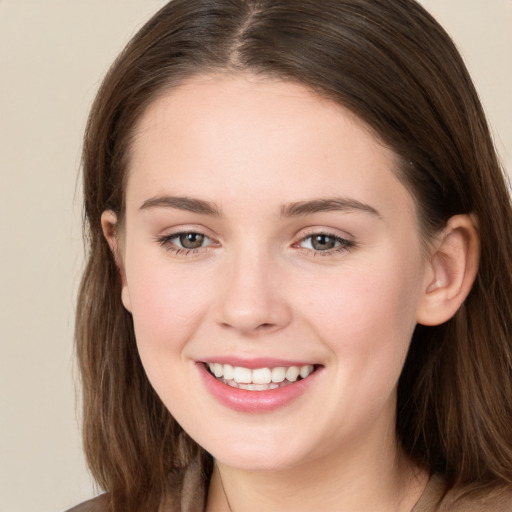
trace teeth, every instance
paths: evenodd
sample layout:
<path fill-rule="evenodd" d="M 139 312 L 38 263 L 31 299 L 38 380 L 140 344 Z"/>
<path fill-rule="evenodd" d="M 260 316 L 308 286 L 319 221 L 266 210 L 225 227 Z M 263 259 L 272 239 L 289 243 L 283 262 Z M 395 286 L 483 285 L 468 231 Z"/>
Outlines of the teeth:
<path fill-rule="evenodd" d="M 276 383 L 280 383 L 284 381 L 286 377 L 286 368 L 282 367 L 277 367 L 272 369 L 272 382 Z"/>
<path fill-rule="evenodd" d="M 255 384 L 268 384 L 271 382 L 272 376 L 271 370 L 268 368 L 262 368 L 260 369 L 256 369 L 252 371 L 252 382 Z"/>
<path fill-rule="evenodd" d="M 265 384 L 239 384 L 235 383 L 235 387 L 242 389 L 254 391 L 264 391 L 272 389 L 277 389 L 278 385 L 273 383 Z"/>
<path fill-rule="evenodd" d="M 234 376 L 234 370 L 233 366 L 227 364 L 225 365 L 219 365 L 223 367 L 223 375 L 224 379 L 228 380 L 232 380 Z"/>
<path fill-rule="evenodd" d="M 233 376 L 233 380 L 238 383 L 241 383 L 248 384 L 252 382 L 252 372 L 250 369 L 242 367 L 235 367 L 234 369 Z"/>
<path fill-rule="evenodd" d="M 295 366 L 292 366 L 287 369 L 286 374 L 286 379 L 289 381 L 294 382 L 296 381 L 298 377 L 301 369 Z"/>
<path fill-rule="evenodd" d="M 300 378 L 306 378 L 313 372 L 314 366 L 310 365 L 283 367 L 250 369 L 243 367 L 234 367 L 228 364 L 208 363 L 208 367 L 213 375 L 220 380 L 233 387 L 237 387 L 244 389 L 259 391 L 278 388 L 279 384 L 284 385 L 295 382 Z"/>
<path fill-rule="evenodd" d="M 305 365 L 307 366 L 302 366 L 300 369 L 300 376 L 301 378 L 305 378 L 309 376 L 312 372 L 314 368 L 314 366 L 312 365 Z"/>
<path fill-rule="evenodd" d="M 214 374 L 217 378 L 223 376 L 223 370 L 222 365 L 218 364 L 219 363 L 214 363 L 213 366 L 213 368 L 211 368 Z"/>

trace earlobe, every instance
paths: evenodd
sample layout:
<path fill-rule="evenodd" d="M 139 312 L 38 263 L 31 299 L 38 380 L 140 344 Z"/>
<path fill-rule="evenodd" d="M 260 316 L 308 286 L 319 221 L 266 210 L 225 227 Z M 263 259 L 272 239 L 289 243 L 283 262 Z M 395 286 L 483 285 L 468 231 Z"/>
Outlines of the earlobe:
<path fill-rule="evenodd" d="M 437 238 L 433 245 L 429 263 L 429 269 L 417 313 L 417 322 L 424 325 L 438 325 L 447 321 L 457 312 L 469 293 L 476 277 L 479 261 L 480 245 L 477 222 L 473 215 L 457 215 L 449 219 L 445 228 Z"/>
<path fill-rule="evenodd" d="M 119 243 L 117 216 L 115 212 L 111 210 L 107 210 L 102 213 L 101 222 L 103 234 L 110 248 L 120 275 L 122 284 L 121 299 L 124 307 L 131 313 L 131 302 L 127 285 L 126 276 Z"/>
<path fill-rule="evenodd" d="M 128 287 L 125 279 L 122 285 L 121 299 L 123 304 L 123 305 L 127 311 L 131 313 L 132 312 L 131 305 L 131 299 L 130 299 Z"/>

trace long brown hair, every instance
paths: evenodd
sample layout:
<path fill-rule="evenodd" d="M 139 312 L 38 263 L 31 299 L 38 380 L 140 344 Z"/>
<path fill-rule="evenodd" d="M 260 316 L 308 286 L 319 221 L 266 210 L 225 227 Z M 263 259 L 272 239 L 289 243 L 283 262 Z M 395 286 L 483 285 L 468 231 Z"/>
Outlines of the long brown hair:
<path fill-rule="evenodd" d="M 355 112 L 401 159 L 400 177 L 415 198 L 425 238 L 442 228 L 453 214 L 472 213 L 478 218 L 481 241 L 481 261 L 477 279 L 467 300 L 451 320 L 437 327 L 417 326 L 399 384 L 397 434 L 403 448 L 419 465 L 444 474 L 459 489 L 512 483 L 512 207 L 481 106 L 465 66 L 448 35 L 424 9 L 412 0 L 174 0 L 161 9 L 135 36 L 110 69 L 93 106 L 85 136 L 83 160 L 87 262 L 79 294 L 76 324 L 76 340 L 83 390 L 85 452 L 94 477 L 110 493 L 112 510 L 135 511 L 156 510 L 165 486 L 166 473 L 186 462 L 194 452 L 201 454 L 207 477 L 210 458 L 183 433 L 149 384 L 137 353 L 131 316 L 122 306 L 120 277 L 113 256 L 103 236 L 100 221 L 101 212 L 111 208 L 122 220 L 127 160 L 135 124 L 150 103 L 161 94 L 195 74 L 213 72 L 246 72 L 298 82 Z"/>

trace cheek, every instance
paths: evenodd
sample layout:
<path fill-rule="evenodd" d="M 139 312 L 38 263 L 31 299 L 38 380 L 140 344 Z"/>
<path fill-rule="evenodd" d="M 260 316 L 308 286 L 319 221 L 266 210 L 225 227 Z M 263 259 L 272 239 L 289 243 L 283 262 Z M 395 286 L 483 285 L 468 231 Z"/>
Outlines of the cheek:
<path fill-rule="evenodd" d="M 347 365 L 346 370 L 359 379 L 362 374 L 379 376 L 382 372 L 400 373 L 416 323 L 416 311 L 420 293 L 421 276 L 420 266 L 416 260 L 406 262 L 401 267 L 394 263 L 394 258 L 380 260 L 378 265 L 345 269 L 332 279 L 311 283 L 304 292 L 305 309 L 309 311 L 310 324 L 314 326 L 317 335 L 330 348 L 338 363 L 343 365 L 350 360 L 351 366 Z"/>
<path fill-rule="evenodd" d="M 143 260 L 145 264 L 138 264 L 138 258 L 134 257 L 131 262 L 131 267 L 127 267 L 128 286 L 132 308 L 132 313 L 138 348 L 144 363 L 158 364 L 163 361 L 159 357 L 163 352 L 179 356 L 205 315 L 205 306 L 210 295 L 210 288 L 208 280 L 198 279 L 198 274 L 185 266 L 173 269 L 170 265 L 157 261 L 152 262 L 147 258 Z"/>

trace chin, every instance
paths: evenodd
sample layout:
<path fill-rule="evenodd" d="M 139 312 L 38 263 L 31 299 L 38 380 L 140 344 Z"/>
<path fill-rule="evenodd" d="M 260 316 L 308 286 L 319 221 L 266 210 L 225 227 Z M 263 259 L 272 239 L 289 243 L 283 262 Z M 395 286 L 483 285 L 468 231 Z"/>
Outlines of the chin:
<path fill-rule="evenodd" d="M 238 469 L 238 470 L 250 472 L 277 472 L 287 470 L 299 464 L 295 457 L 292 458 L 276 458 L 269 455 L 263 456 L 256 456 L 235 454 L 223 456 L 225 454 L 219 454 L 221 457 L 214 457 L 214 459 L 223 465 Z"/>
<path fill-rule="evenodd" d="M 280 440 L 275 442 L 266 441 L 262 443 L 260 438 L 256 443 L 255 441 L 241 440 L 234 441 L 233 439 L 222 442 L 213 443 L 211 451 L 205 447 L 214 458 L 217 461 L 223 465 L 245 471 L 261 472 L 273 472 L 286 470 L 298 465 L 308 457 L 304 450 L 304 445 L 301 450 L 293 443 L 288 440 L 284 442 Z M 229 443 L 227 447 L 225 443 Z"/>

